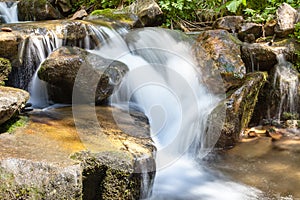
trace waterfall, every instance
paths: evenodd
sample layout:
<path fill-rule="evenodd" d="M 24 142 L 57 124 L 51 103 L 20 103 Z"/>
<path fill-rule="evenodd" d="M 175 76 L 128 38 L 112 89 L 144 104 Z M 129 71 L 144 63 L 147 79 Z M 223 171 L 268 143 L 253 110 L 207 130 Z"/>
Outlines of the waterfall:
<path fill-rule="evenodd" d="M 0 2 L 0 18 L 2 18 L 3 19 L 5 23 L 13 23 L 18 22 L 17 6 L 18 2 Z"/>
<path fill-rule="evenodd" d="M 279 103 L 276 116 L 279 121 L 283 113 L 285 112 L 293 114 L 297 114 L 298 112 L 299 95 L 298 91 L 299 85 L 299 75 L 297 71 L 292 67 L 292 64 L 286 61 L 284 56 L 282 53 L 278 53 L 277 56 L 278 63 L 275 67 L 275 70 L 273 82 L 273 87 L 277 91 L 279 98 Z"/>
<path fill-rule="evenodd" d="M 217 141 L 222 123 L 214 125 L 219 127 L 212 129 L 208 126 L 210 113 L 218 104 L 222 96 L 211 94 L 201 79 L 201 72 L 197 70 L 196 64 L 192 55 L 190 43 L 186 41 L 184 36 L 178 33 L 156 28 L 148 28 L 129 32 L 122 37 L 112 30 L 106 33 L 110 36 L 108 41 L 97 50 L 91 52 L 127 64 L 130 70 L 118 89 L 114 93 L 110 100 L 112 105 L 119 107 L 128 112 L 128 118 L 130 118 L 130 109 L 137 109 L 143 112 L 149 119 L 151 130 L 151 136 L 157 148 L 156 163 L 156 175 L 153 188 L 152 199 L 206 199 L 246 199 L 257 198 L 260 192 L 253 188 L 229 181 L 206 169 L 202 165 L 200 160 L 211 150 Z M 223 113 L 218 114 L 211 123 L 222 121 Z M 114 120 L 118 122 L 118 115 L 114 115 Z"/>
<path fill-rule="evenodd" d="M 35 71 L 31 81 L 29 84 L 29 88 L 30 96 L 29 102 L 35 107 L 37 108 L 41 108 L 45 107 L 49 105 L 48 99 L 47 86 L 46 82 L 43 81 L 38 78 L 38 71 L 41 66 L 41 64 L 52 51 L 62 45 L 62 40 L 58 39 L 56 34 L 52 31 L 48 31 L 47 34 L 43 35 L 36 36 L 34 35 L 29 37 L 28 48 L 24 47 L 21 49 L 27 49 L 26 55 L 26 59 L 28 59 L 34 56 L 37 58 L 36 65 L 38 66 Z"/>

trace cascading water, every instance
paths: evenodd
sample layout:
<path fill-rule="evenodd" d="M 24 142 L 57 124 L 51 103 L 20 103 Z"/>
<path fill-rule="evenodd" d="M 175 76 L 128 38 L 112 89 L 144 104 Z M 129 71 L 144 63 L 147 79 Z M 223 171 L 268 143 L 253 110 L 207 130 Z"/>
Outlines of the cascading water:
<path fill-rule="evenodd" d="M 48 98 L 47 87 L 47 83 L 43 81 L 38 78 L 38 71 L 41 66 L 41 64 L 52 51 L 57 48 L 61 46 L 62 46 L 62 40 L 58 39 L 57 35 L 52 31 L 49 31 L 46 35 L 34 36 L 30 37 L 29 40 L 29 52 L 27 52 L 27 58 L 32 56 L 34 55 L 37 59 L 38 66 L 36 69 L 31 81 L 29 85 L 30 98 L 29 101 L 34 107 L 39 108 L 43 108 L 49 105 Z"/>
<path fill-rule="evenodd" d="M 275 70 L 273 82 L 273 86 L 274 88 L 278 88 L 278 93 L 280 100 L 277 110 L 276 118 L 280 121 L 280 119 L 283 113 L 286 112 L 293 114 L 297 114 L 298 112 L 299 92 L 298 94 L 299 82 L 299 77 L 298 73 L 294 68 L 293 70 L 292 64 L 286 61 L 284 56 L 282 53 L 278 53 L 277 56 L 278 63 L 275 67 Z"/>
<path fill-rule="evenodd" d="M 0 2 L 0 18 L 2 18 L 3 19 L 5 23 L 13 23 L 18 22 L 17 6 L 18 2 Z"/>
<path fill-rule="evenodd" d="M 151 128 L 151 135 L 158 149 L 156 157 L 156 176 L 153 189 L 152 196 L 146 198 L 159 199 L 244 199 L 256 198 L 260 192 L 252 188 L 228 181 L 205 169 L 198 160 L 204 157 L 215 144 L 219 130 L 207 127 L 209 115 L 221 99 L 217 96 L 210 93 L 201 81 L 201 74 L 196 68 L 189 44 L 183 41 L 184 36 L 166 30 L 150 28 L 127 33 L 124 39 L 113 31 L 108 32 L 109 40 L 100 49 L 92 52 L 108 58 L 126 63 L 130 70 L 127 76 L 118 89 L 111 98 L 112 105 L 121 107 L 129 112 L 132 106 L 144 112 L 149 119 Z M 217 122 L 219 119 L 209 119 Z M 220 118 L 225 113 L 220 113 Z M 114 116 L 118 122 L 118 116 Z"/>

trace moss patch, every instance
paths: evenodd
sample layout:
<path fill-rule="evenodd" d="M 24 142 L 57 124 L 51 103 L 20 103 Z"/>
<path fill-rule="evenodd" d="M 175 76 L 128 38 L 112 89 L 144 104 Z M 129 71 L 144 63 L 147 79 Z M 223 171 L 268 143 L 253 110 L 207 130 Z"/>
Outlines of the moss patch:
<path fill-rule="evenodd" d="M 29 120 L 27 116 L 16 116 L 18 117 L 14 117 L 6 122 L 0 126 L 0 133 L 6 133 L 4 132 L 10 133 L 14 132 L 17 128 L 25 126 L 28 122 Z"/>
<path fill-rule="evenodd" d="M 0 58 L 0 85 L 5 85 L 5 82 L 4 81 L 8 80 L 8 76 L 11 71 L 11 64 L 9 60 L 4 58 Z"/>

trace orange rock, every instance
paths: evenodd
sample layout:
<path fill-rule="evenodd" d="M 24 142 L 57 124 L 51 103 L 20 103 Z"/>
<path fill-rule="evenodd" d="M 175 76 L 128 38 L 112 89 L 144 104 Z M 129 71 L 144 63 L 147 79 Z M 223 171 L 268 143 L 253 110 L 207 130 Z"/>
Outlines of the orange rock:
<path fill-rule="evenodd" d="M 8 32 L 12 32 L 12 29 L 8 27 L 3 27 L 2 26 L 1 31 Z"/>

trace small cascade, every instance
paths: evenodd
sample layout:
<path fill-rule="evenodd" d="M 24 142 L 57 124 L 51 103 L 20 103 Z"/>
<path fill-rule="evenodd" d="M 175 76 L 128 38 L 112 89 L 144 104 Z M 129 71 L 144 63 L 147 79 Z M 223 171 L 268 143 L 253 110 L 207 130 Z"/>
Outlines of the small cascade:
<path fill-rule="evenodd" d="M 298 105 L 299 101 L 299 75 L 297 71 L 292 67 L 292 64 L 286 61 L 284 56 L 282 53 L 278 53 L 277 56 L 278 63 L 275 67 L 275 70 L 273 82 L 273 88 L 275 88 L 277 94 L 275 95 L 279 96 L 279 104 L 277 109 L 276 118 L 280 121 L 281 117 L 284 112 L 292 114 L 297 114 L 299 109 Z"/>
<path fill-rule="evenodd" d="M 25 58 L 30 60 L 31 61 L 33 56 L 34 58 L 35 56 L 35 62 L 31 64 L 35 64 L 32 68 L 34 72 L 31 82 L 29 83 L 29 87 L 30 97 L 29 101 L 34 107 L 41 108 L 45 107 L 49 105 L 48 98 L 47 90 L 47 86 L 46 82 L 43 81 L 38 78 L 38 71 L 41 65 L 41 64 L 52 51 L 62 45 L 62 40 L 59 40 L 56 35 L 53 31 L 49 31 L 46 35 L 32 36 L 28 38 L 28 46 L 23 48 L 27 49 Z"/>
<path fill-rule="evenodd" d="M 18 22 L 18 18 L 17 7 L 18 2 L 0 2 L 0 24 L 1 22 L 1 21 L 5 23 L 13 23 Z M 3 20 L 5 21 L 2 21 Z"/>
<path fill-rule="evenodd" d="M 196 69 L 189 42 L 184 40 L 184 36 L 177 33 L 161 29 L 148 28 L 140 30 L 131 31 L 122 37 L 112 30 L 108 32 L 109 40 L 97 50 L 92 52 L 107 58 L 120 61 L 126 64 L 130 70 L 118 89 L 111 98 L 111 104 L 127 111 L 130 119 L 130 109 L 137 109 L 145 113 L 149 119 L 151 130 L 151 136 L 157 148 L 156 161 L 156 175 L 153 188 L 152 196 L 146 199 L 226 199 L 235 200 L 257 198 L 260 192 L 256 189 L 228 181 L 205 169 L 202 165 L 200 160 L 212 149 L 218 138 L 219 128 L 209 129 L 209 115 L 222 98 L 209 92 L 201 80 L 201 73 Z M 214 116 L 215 123 L 223 117 L 221 112 L 218 116 Z M 115 121 L 118 122 L 118 116 L 114 115 Z M 144 185 L 143 188 L 151 188 Z"/>

